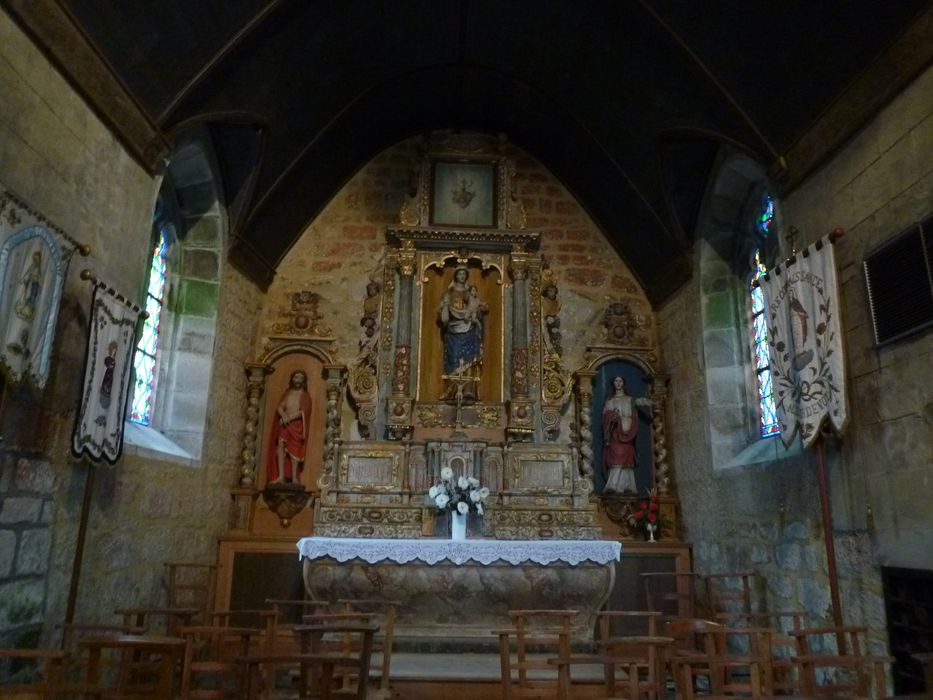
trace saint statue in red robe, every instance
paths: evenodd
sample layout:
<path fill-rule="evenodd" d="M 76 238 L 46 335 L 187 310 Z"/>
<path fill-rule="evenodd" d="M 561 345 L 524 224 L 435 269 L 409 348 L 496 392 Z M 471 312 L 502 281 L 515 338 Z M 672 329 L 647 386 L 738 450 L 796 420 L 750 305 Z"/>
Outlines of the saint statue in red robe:
<path fill-rule="evenodd" d="M 285 392 L 276 409 L 277 422 L 273 432 L 275 444 L 274 458 L 269 461 L 267 483 L 278 483 L 299 481 L 305 460 L 309 434 L 312 402 L 307 389 L 307 379 L 304 371 L 296 370 L 291 374 L 289 387 Z"/>

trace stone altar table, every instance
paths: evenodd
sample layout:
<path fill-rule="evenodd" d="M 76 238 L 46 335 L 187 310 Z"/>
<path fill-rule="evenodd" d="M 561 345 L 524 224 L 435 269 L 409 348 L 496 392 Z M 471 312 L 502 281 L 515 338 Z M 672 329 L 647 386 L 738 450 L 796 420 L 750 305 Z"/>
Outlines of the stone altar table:
<path fill-rule="evenodd" d="M 580 612 L 574 623 L 574 640 L 592 641 L 596 613 L 609 597 L 615 578 L 615 562 L 620 560 L 621 544 L 615 541 L 585 540 L 512 540 L 376 539 L 309 537 L 298 541 L 306 589 L 311 599 L 332 601 L 342 598 L 395 600 L 400 602 L 396 630 L 397 640 L 496 643 L 489 631 L 509 625 L 508 609 L 574 609 Z"/>

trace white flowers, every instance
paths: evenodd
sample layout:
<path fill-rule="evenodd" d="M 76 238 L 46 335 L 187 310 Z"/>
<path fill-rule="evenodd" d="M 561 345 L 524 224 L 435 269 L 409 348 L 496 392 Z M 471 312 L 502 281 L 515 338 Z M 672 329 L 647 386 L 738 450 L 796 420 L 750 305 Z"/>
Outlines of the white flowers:
<path fill-rule="evenodd" d="M 485 511 L 484 502 L 491 492 L 485 487 L 480 487 L 480 481 L 474 477 L 463 476 L 455 477 L 453 470 L 449 467 L 445 467 L 441 470 L 439 483 L 431 486 L 427 493 L 427 502 L 440 511 L 455 511 L 461 514 L 466 514 L 472 511 L 482 515 Z"/>

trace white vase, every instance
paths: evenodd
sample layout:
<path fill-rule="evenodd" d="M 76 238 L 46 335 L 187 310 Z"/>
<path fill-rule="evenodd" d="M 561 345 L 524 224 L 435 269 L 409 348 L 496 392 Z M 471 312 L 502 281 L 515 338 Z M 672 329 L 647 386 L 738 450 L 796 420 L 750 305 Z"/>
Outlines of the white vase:
<path fill-rule="evenodd" d="M 451 540 L 466 540 L 467 520 L 467 515 L 456 512 L 451 513 Z"/>

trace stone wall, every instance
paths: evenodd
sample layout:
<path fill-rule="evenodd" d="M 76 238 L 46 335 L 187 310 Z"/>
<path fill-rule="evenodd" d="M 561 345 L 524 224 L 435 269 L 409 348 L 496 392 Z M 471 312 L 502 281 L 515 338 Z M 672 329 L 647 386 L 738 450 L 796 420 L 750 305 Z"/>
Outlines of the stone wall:
<path fill-rule="evenodd" d="M 69 458 L 70 439 L 83 371 L 91 288 L 77 276 L 84 266 L 132 297 L 141 294 L 150 255 L 151 218 L 157 183 L 143 171 L 2 10 L 0 13 L 0 181 L 65 231 L 93 249 L 89 258 L 75 257 L 67 278 L 52 355 L 52 375 L 42 396 L 8 387 L 0 427 L 4 440 L 0 452 L 0 645 L 32 643 L 44 631 L 45 643 L 55 644 L 54 626 L 64 618 L 88 467 Z M 213 295 L 218 322 L 212 345 L 213 365 L 207 423 L 208 434 L 201 461 L 176 460 L 130 446 L 116 467 L 96 466 L 75 620 L 115 620 L 113 610 L 123 604 L 163 603 L 162 560 L 214 561 L 217 537 L 226 530 L 230 488 L 236 485 L 245 402 L 244 364 L 254 349 L 262 293 L 241 274 L 224 265 L 219 273 L 219 299 Z"/>
<path fill-rule="evenodd" d="M 841 287 L 849 385 L 850 420 L 841 444 L 829 443 L 826 450 L 842 604 L 847 622 L 871 626 L 875 648 L 885 645 L 880 565 L 933 568 L 933 553 L 928 540 L 933 527 L 933 433 L 933 385 L 927 379 L 933 356 L 933 333 L 928 330 L 884 349 L 875 349 L 860 262 L 867 250 L 933 212 L 933 169 L 927 156 L 933 147 L 933 69 L 897 99 L 820 170 L 780 202 L 785 226 L 794 225 L 804 234 L 798 249 L 841 225 L 848 233 L 835 247 Z M 725 468 L 711 438 L 716 422 L 706 379 L 716 370 L 704 341 L 704 294 L 716 280 L 700 273 L 700 252 L 695 277 L 658 311 L 661 348 L 672 380 L 670 394 L 671 453 L 683 509 L 686 538 L 694 543 L 695 569 L 702 572 L 756 570 L 767 582 L 759 594 L 771 610 L 804 610 L 816 618 L 828 619 L 829 588 L 813 453 Z M 866 517 L 870 503 L 874 521 Z"/>

